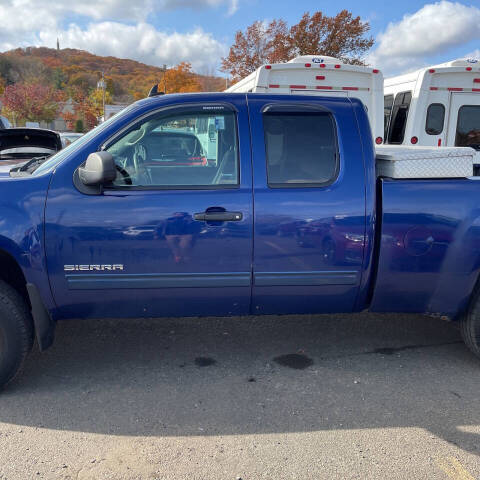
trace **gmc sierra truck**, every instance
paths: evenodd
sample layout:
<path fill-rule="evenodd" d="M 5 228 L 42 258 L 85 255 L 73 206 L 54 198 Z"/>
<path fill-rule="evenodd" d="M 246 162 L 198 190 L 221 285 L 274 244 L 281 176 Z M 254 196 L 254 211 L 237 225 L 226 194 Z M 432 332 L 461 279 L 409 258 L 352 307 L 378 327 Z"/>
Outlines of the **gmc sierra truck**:
<path fill-rule="evenodd" d="M 220 93 L 154 96 L 135 103 L 53 156 L 35 158 L 14 168 L 0 166 L 0 383 L 3 387 L 15 377 L 36 340 L 41 351 L 52 345 L 56 322 L 69 318 L 223 316 L 349 312 L 416 312 L 460 321 L 464 341 L 475 354 L 480 355 L 480 303 L 478 299 L 480 263 L 480 181 L 471 174 L 455 178 L 397 178 L 379 173 L 368 118 L 363 104 L 357 99 L 292 95 Z"/>

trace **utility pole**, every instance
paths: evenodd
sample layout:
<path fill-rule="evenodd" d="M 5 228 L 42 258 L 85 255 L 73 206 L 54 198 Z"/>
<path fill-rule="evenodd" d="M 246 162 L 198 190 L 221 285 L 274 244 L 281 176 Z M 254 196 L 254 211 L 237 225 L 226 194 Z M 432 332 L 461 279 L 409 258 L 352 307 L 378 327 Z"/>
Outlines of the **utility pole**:
<path fill-rule="evenodd" d="M 102 76 L 101 80 L 97 83 L 97 88 L 101 89 L 102 91 L 102 105 L 103 117 L 103 121 L 105 121 L 106 120 L 105 115 L 105 100 L 106 84 L 104 78 L 104 73 L 102 70 Z"/>
<path fill-rule="evenodd" d="M 164 93 L 166 94 L 167 92 L 166 77 L 167 65 L 165 64 L 163 64 L 163 68 L 162 66 L 161 70 L 163 73 Z"/>

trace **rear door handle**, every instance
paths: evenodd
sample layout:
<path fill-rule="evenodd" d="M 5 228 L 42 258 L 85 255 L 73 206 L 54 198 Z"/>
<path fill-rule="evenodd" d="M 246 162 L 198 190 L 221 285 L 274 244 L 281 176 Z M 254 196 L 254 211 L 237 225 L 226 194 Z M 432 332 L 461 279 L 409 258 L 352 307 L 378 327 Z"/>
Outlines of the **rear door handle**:
<path fill-rule="evenodd" d="M 243 217 L 243 213 L 239 212 L 217 211 L 211 212 L 206 211 L 208 212 L 196 213 L 194 215 L 194 219 L 198 221 L 213 222 L 238 221 L 241 221 Z"/>

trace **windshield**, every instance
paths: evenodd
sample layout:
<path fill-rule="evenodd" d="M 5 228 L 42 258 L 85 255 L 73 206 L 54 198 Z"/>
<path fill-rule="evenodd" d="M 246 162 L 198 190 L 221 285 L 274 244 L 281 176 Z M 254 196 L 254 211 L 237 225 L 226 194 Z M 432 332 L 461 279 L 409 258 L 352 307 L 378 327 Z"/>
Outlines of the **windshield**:
<path fill-rule="evenodd" d="M 74 142 L 64 148 L 54 155 L 50 157 L 31 173 L 34 175 L 40 175 L 51 170 L 55 167 L 73 152 L 81 148 L 93 138 L 93 137 L 101 132 L 118 119 L 126 115 L 134 108 L 135 104 L 132 104 L 116 115 L 108 119 L 108 120 L 94 128 Z"/>

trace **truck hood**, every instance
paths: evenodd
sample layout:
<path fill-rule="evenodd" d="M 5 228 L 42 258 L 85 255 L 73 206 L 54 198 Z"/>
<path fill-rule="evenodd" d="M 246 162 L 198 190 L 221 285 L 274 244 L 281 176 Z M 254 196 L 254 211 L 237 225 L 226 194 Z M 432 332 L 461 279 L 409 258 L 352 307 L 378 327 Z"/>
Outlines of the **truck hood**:
<path fill-rule="evenodd" d="M 39 148 L 44 148 L 56 151 L 60 150 L 62 146 L 60 135 L 56 132 L 44 129 L 28 128 L 12 128 L 0 130 L 0 154 L 5 150 L 16 148 L 28 147 Z"/>

